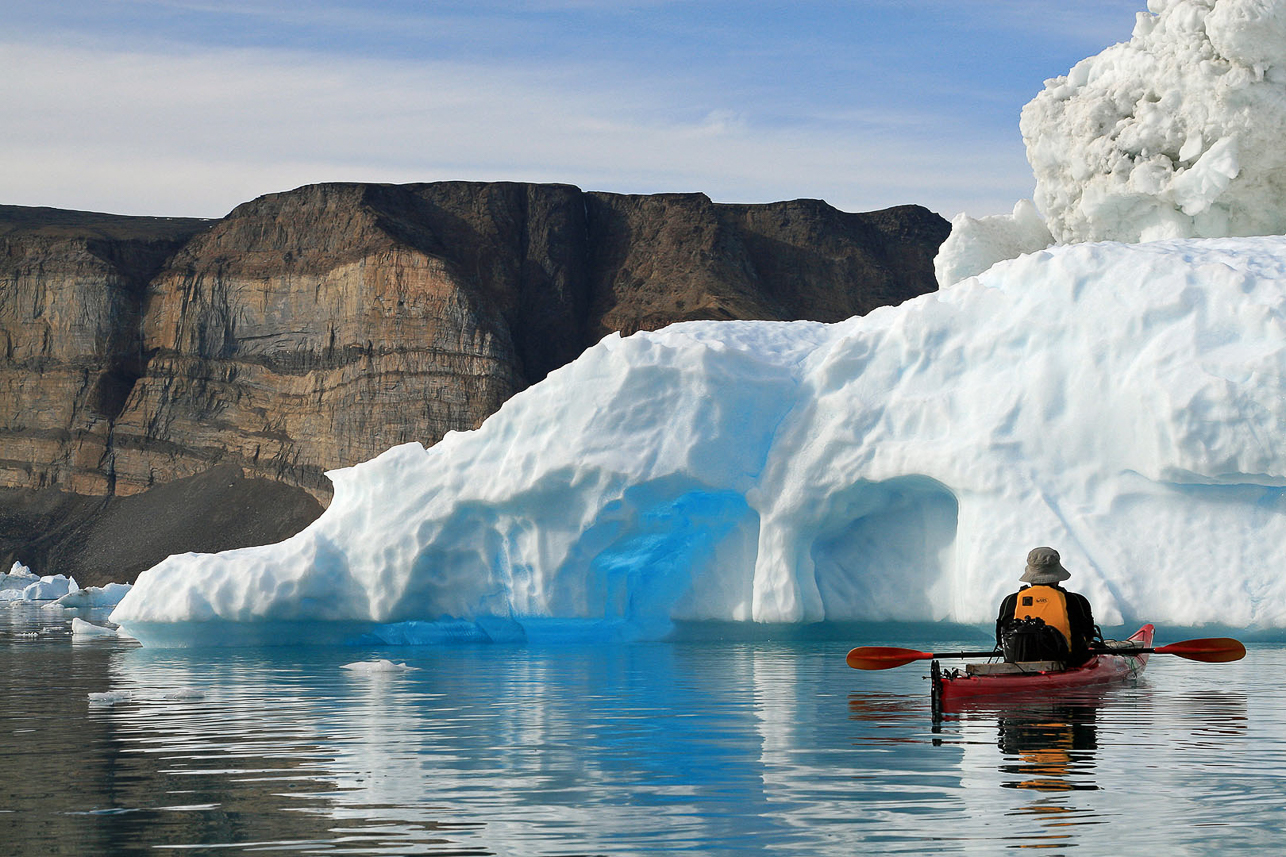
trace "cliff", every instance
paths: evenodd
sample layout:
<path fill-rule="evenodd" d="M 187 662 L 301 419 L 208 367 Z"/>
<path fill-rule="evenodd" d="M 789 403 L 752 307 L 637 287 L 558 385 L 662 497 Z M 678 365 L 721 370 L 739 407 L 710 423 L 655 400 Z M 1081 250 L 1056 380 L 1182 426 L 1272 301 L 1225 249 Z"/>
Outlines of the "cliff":
<path fill-rule="evenodd" d="M 289 530 L 318 512 L 330 493 L 324 470 L 358 462 L 409 439 L 432 445 L 449 430 L 474 428 L 510 396 L 562 365 L 612 330 L 628 333 L 690 319 L 810 319 L 834 321 L 935 289 L 931 262 L 950 225 L 924 208 L 908 206 L 864 214 L 842 213 L 814 199 L 761 205 L 717 205 L 701 194 L 634 196 L 583 192 L 571 186 L 450 182 L 418 185 L 321 184 L 253 200 L 218 221 L 126 217 L 0 206 L 0 484 L 0 504 L 42 509 L 47 526 L 71 494 L 88 521 L 121 499 L 220 467 L 234 478 L 290 487 Z M 27 513 L 0 519 L 0 563 L 9 555 L 36 563 Z M 42 503 L 12 499 L 41 490 L 58 495 Z M 269 527 L 256 538 L 270 541 L 285 535 Z M 245 520 L 265 511 L 248 502 Z"/>

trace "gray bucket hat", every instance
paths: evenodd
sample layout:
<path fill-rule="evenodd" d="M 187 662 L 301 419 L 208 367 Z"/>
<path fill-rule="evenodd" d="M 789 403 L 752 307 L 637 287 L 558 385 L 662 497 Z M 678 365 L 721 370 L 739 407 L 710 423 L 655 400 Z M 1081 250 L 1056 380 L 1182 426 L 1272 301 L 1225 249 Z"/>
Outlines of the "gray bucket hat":
<path fill-rule="evenodd" d="M 1029 552 L 1024 573 L 1020 578 L 1022 582 L 1039 585 L 1046 585 L 1060 582 L 1066 580 L 1070 577 L 1070 573 L 1062 567 L 1059 553 L 1051 547 L 1037 547 Z"/>

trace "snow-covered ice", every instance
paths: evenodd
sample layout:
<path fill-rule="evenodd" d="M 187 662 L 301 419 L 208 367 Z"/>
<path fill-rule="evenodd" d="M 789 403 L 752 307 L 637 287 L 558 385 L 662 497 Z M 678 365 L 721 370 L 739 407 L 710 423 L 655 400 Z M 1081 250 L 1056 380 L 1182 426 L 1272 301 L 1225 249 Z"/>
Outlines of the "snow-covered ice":
<path fill-rule="evenodd" d="M 934 262 L 936 280 L 945 287 L 984 272 L 997 262 L 1044 249 L 1054 243 L 1048 228 L 1030 200 L 1021 200 L 1016 204 L 1012 214 L 974 218 L 962 213 L 953 218 L 951 232 L 940 248 Z"/>
<path fill-rule="evenodd" d="M 1036 178 L 1036 199 L 1054 237 L 1062 242 L 1276 234 L 1286 231 L 1286 207 L 1281 203 L 1286 156 L 1279 144 L 1286 120 L 1286 41 L 1283 37 L 1286 4 L 1256 0 L 1150 0 L 1150 13 L 1140 13 L 1131 39 L 1080 62 L 1065 75 L 1048 81 L 1043 92 L 1024 108 L 1020 126 Z"/>
<path fill-rule="evenodd" d="M 0 577 L 0 589 L 9 589 L 14 588 L 21 589 L 38 578 L 31 569 L 20 561 L 15 561 L 8 572 Z"/>
<path fill-rule="evenodd" d="M 1286 627 L 1286 579 L 1277 569 L 1286 545 L 1286 238 L 1059 246 L 1005 263 L 951 288 L 838 324 L 695 322 L 625 338 L 613 335 L 509 402 L 477 431 L 452 434 L 430 449 L 407 443 L 361 465 L 332 472 L 335 500 L 312 526 L 281 544 L 208 555 L 176 555 L 144 573 L 110 618 L 146 644 L 405 636 L 411 622 L 472 627 L 475 639 L 538 637 L 576 626 L 593 638 L 660 637 L 678 620 L 783 623 L 860 620 L 988 621 L 1034 545 L 1055 545 L 1103 624 L 1144 621 Z"/>
<path fill-rule="evenodd" d="M 1280 144 L 1286 129 L 1286 1 L 1266 0 L 1149 0 L 1147 12 L 1139 12 L 1131 38 L 1077 64 L 1067 74 L 1047 80 L 1043 91 L 1023 109 L 1020 127 L 1036 182 L 1035 201 L 1053 241 L 1064 243 L 1107 240 L 1132 242 L 1174 238 L 1273 235 L 1286 233 L 1286 148 Z M 986 269 L 992 263 L 1038 249 L 1039 230 L 1025 210 L 977 220 L 959 214 L 935 268 L 944 287 Z"/>

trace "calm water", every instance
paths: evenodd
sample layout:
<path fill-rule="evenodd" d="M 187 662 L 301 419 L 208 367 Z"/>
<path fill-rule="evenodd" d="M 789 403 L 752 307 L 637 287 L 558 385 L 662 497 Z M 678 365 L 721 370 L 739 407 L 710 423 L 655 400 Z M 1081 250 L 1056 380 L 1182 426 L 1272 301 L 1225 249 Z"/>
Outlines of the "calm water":
<path fill-rule="evenodd" d="M 1139 685 L 1025 709 L 975 710 L 932 724 L 921 664 L 882 673 L 857 673 L 843 663 L 849 643 L 704 643 L 549 648 L 146 650 L 115 639 L 72 641 L 65 618 L 36 610 L 0 608 L 0 854 L 240 853 L 502 855 L 1007 853 L 1010 848 L 1038 848 L 1048 855 L 1283 853 L 1286 849 L 1286 645 L 1253 644 L 1245 662 L 1215 666 L 1156 656 Z M 343 664 L 386 657 L 416 668 L 397 674 L 357 675 Z"/>

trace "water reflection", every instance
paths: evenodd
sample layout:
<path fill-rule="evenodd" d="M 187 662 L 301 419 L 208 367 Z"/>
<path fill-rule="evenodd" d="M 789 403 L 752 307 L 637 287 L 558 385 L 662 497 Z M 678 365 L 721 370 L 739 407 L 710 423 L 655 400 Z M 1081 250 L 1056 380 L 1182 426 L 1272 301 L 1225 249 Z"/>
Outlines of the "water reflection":
<path fill-rule="evenodd" d="M 407 672 L 363 674 L 342 670 L 344 653 L 299 652 L 299 663 L 143 650 L 125 653 L 111 662 L 112 684 L 129 702 L 103 710 L 126 754 L 146 756 L 160 775 L 200 782 L 219 776 L 250 802 L 263 800 L 255 815 L 231 797 L 240 817 L 272 822 L 302 815 L 329 818 L 336 838 L 316 841 L 359 843 L 363 853 L 485 853 L 496 846 L 514 853 L 541 853 L 555 848 L 609 852 L 619 842 L 732 842 L 769 834 L 784 823 L 771 810 L 775 792 L 788 795 L 798 771 L 798 691 L 793 658 L 748 646 L 710 656 L 663 644 L 612 652 L 572 647 L 502 658 L 494 647 L 412 651 Z M 213 827 L 198 832 L 200 841 L 306 841 L 288 825 L 275 831 L 242 827 L 226 840 Z M 146 805 L 147 796 L 126 792 L 125 805 Z"/>
<path fill-rule="evenodd" d="M 61 853 L 111 854 L 176 849 L 382 854 L 801 854 L 1002 853 L 1013 847 L 1039 847 L 1058 853 L 1286 853 L 1286 697 L 1274 678 L 1286 665 L 1286 647 L 1251 654 L 1259 661 L 1212 669 L 1157 663 L 1154 679 L 1089 698 L 962 709 L 933 724 L 923 675 L 908 670 L 859 675 L 845 665 L 843 644 L 708 643 L 589 647 L 166 652 L 135 649 L 107 639 L 73 644 L 64 629 L 0 619 L 0 722 L 11 726 L 0 743 L 0 840 L 15 853 L 44 853 L 47 840 L 78 845 Z M 342 666 L 383 656 L 414 669 L 362 675 Z"/>
<path fill-rule="evenodd" d="M 869 735 L 861 735 L 858 740 L 871 741 L 917 742 L 921 740 L 917 735 L 906 731 L 907 726 L 922 725 L 925 718 L 926 706 L 923 700 L 904 694 L 878 693 L 851 693 L 848 698 L 849 715 L 851 720 L 859 722 L 876 731 Z M 892 734 L 880 734 L 886 729 Z"/>
<path fill-rule="evenodd" d="M 961 762 L 965 799 L 979 815 L 1001 806 L 1012 826 L 1001 836 L 1013 847 L 1064 850 L 1080 845 L 1088 826 L 1104 825 L 1152 812 L 1179 818 L 1186 824 L 1197 822 L 1246 833 L 1243 822 L 1212 820 L 1210 794 L 1225 802 L 1230 788 L 1238 791 L 1251 773 L 1239 742 L 1254 730 L 1247 694 L 1211 688 L 1161 694 L 1147 681 L 1044 698 L 974 699 L 943 715 L 934 725 L 934 744 L 943 747 L 959 744 L 966 749 Z M 1147 770 L 1164 772 L 1165 800 L 1140 793 L 1138 764 Z M 873 706 L 866 699 L 863 710 L 887 707 L 896 721 L 908 715 L 893 701 Z M 999 789 L 1011 792 L 1015 798 L 998 802 Z M 1200 674 L 1183 676 L 1183 682 L 1201 682 Z M 1173 832 L 1153 830 L 1153 836 L 1164 839 Z M 1115 760 L 1109 768 L 1103 767 L 1103 759 Z M 1143 829 L 1155 828 L 1150 821 L 1143 821 Z M 1249 841 L 1263 842 L 1258 834 Z"/>
<path fill-rule="evenodd" d="M 1048 792 L 1083 790 L 1095 790 L 1099 787 L 1093 780 L 1097 734 L 1095 723 L 1095 708 L 1091 706 L 1051 705 L 1048 711 L 1023 711 L 1015 715 L 1001 716 L 997 719 L 998 743 L 1002 759 L 999 771 L 1013 779 L 1002 778 L 1001 787 Z"/>

